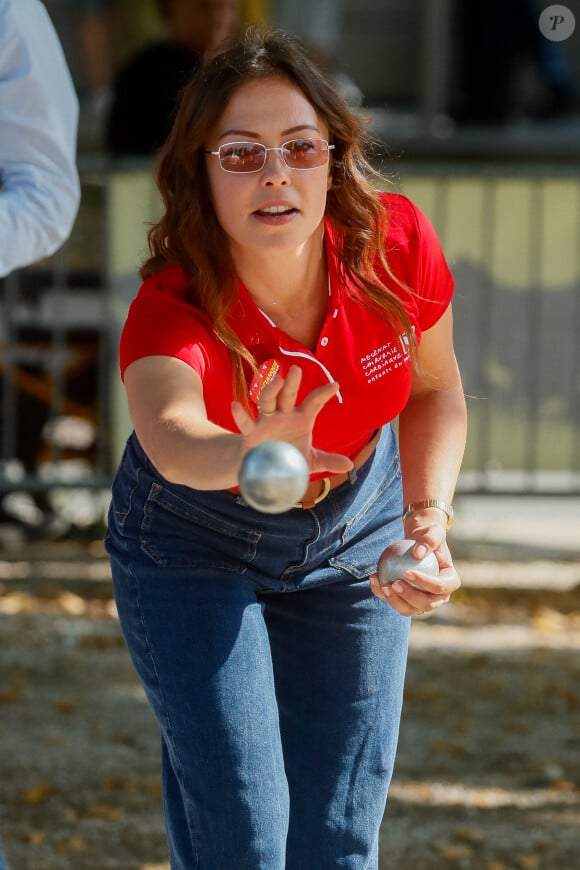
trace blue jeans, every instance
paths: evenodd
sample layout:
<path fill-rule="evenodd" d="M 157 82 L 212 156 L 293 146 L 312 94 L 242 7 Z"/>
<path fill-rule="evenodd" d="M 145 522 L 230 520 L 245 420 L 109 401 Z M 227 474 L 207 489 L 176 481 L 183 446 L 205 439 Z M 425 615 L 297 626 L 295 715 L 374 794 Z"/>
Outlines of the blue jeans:
<path fill-rule="evenodd" d="M 400 470 L 394 434 L 387 427 L 372 458 L 359 470 L 357 482 L 340 485 L 313 510 L 294 509 L 282 515 L 259 514 L 230 492 L 203 492 L 166 482 L 152 466 L 133 434 L 128 443 L 114 485 L 106 540 L 121 625 L 132 659 L 161 730 L 163 797 L 172 870 L 372 870 L 378 866 L 378 835 L 395 757 L 406 663 L 409 621 L 371 594 L 368 579 L 383 548 L 402 536 Z"/>

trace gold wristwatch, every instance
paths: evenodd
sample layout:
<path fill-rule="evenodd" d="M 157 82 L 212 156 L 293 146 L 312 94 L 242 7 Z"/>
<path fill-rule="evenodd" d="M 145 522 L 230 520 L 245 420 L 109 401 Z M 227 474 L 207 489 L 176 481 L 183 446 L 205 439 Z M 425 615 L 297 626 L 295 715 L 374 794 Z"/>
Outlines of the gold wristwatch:
<path fill-rule="evenodd" d="M 439 509 L 445 513 L 447 517 L 446 531 L 448 531 L 452 526 L 454 518 L 454 511 L 453 507 L 442 500 L 433 498 L 429 498 L 416 502 L 407 504 L 404 509 L 402 518 L 403 522 L 416 510 L 425 509 L 434 507 Z"/>

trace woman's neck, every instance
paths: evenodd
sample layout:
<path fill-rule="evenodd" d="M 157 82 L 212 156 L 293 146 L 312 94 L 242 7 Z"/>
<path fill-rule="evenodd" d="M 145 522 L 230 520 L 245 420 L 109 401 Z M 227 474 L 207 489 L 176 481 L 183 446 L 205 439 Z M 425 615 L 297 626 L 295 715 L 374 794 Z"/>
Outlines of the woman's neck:
<path fill-rule="evenodd" d="M 262 256 L 253 252 L 248 256 L 233 256 L 239 277 L 257 306 L 285 332 L 308 347 L 314 349 L 326 314 L 328 301 L 328 271 L 322 240 L 309 251 L 295 251 L 291 256 L 277 255 L 270 252 Z"/>
<path fill-rule="evenodd" d="M 311 239 L 299 249 L 288 254 L 269 251 L 263 252 L 232 252 L 238 276 L 258 306 L 268 314 L 277 308 L 289 313 L 295 312 L 304 314 L 304 308 L 322 295 L 326 299 L 328 283 L 328 276 L 322 232 L 317 240 Z"/>

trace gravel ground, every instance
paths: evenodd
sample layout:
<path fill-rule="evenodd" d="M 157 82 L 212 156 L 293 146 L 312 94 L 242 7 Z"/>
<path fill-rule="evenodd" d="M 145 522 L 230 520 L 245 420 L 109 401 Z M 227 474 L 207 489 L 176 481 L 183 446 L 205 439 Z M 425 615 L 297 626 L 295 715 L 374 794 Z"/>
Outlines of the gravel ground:
<path fill-rule="evenodd" d="M 381 870 L 574 870 L 580 866 L 580 562 L 571 560 L 512 562 L 471 560 L 459 563 L 465 587 L 438 616 L 414 621 L 404 711 L 396 772 L 381 835 Z M 0 818 L 5 851 L 12 870 L 168 870 L 160 800 L 158 733 L 123 645 L 111 596 L 108 567 L 97 544 L 84 550 L 82 560 L 56 544 L 43 553 L 14 554 L 0 565 Z"/>

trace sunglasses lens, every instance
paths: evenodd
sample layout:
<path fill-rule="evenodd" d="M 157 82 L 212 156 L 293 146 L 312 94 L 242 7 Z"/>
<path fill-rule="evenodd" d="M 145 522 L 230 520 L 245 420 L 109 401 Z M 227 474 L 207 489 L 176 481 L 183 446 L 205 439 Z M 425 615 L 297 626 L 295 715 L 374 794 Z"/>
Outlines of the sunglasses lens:
<path fill-rule="evenodd" d="M 219 149 L 219 157 L 221 168 L 226 171 L 236 173 L 250 173 L 260 171 L 265 164 L 267 151 L 271 150 L 279 152 L 288 167 L 294 169 L 310 169 L 325 165 L 328 161 L 329 146 L 325 140 L 313 138 L 305 138 L 287 141 L 279 148 L 267 148 L 262 143 L 242 142 L 235 142 L 222 145 Z"/>
<path fill-rule="evenodd" d="M 232 172 L 254 172 L 259 170 L 264 166 L 266 151 L 264 146 L 258 143 L 231 143 L 220 148 L 219 152 L 221 165 L 224 170 Z"/>
<path fill-rule="evenodd" d="M 298 139 L 287 142 L 283 145 L 283 154 L 285 162 L 289 167 L 299 169 L 306 169 L 318 167 L 326 163 L 328 158 L 328 149 L 327 144 L 324 140 L 307 138 L 308 139 Z"/>

